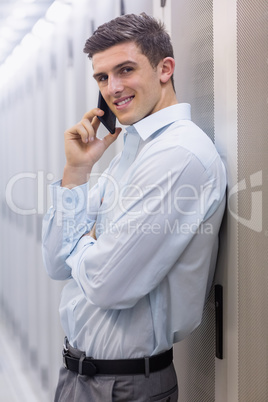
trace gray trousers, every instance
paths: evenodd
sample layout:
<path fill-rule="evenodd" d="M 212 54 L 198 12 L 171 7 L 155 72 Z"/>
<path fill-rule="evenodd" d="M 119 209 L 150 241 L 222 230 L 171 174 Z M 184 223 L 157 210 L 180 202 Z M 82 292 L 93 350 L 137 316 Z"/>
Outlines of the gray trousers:
<path fill-rule="evenodd" d="M 147 379 L 144 375 L 125 375 L 115 376 L 97 375 L 90 377 L 84 375 L 80 375 L 63 367 L 60 370 L 59 380 L 55 396 L 54 402 L 147 402 L 151 401 L 158 402 L 178 402 L 178 390 L 176 372 L 172 363 L 170 366 L 160 371 L 151 373 Z"/>

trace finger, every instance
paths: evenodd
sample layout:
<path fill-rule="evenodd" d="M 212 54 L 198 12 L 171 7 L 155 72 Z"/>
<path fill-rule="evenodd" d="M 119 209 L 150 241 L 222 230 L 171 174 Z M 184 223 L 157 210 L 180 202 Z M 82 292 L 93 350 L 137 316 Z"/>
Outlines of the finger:
<path fill-rule="evenodd" d="M 105 145 L 106 149 L 107 148 L 117 139 L 119 135 L 122 130 L 122 128 L 116 128 L 115 133 L 113 134 L 110 133 L 106 135 L 103 139 L 103 141 Z"/>
<path fill-rule="evenodd" d="M 96 132 L 92 124 L 93 123 L 90 123 L 88 119 L 84 119 L 81 121 L 81 125 L 83 126 L 87 133 L 87 137 L 86 135 L 84 139 L 85 140 L 84 142 L 94 141 L 96 134 Z"/>
<path fill-rule="evenodd" d="M 73 140 L 74 139 L 76 140 L 80 138 L 84 143 L 87 143 L 88 141 L 88 137 L 89 137 L 87 129 L 80 122 L 65 132 L 65 138 Z"/>
<path fill-rule="evenodd" d="M 89 133 L 92 135 L 89 135 L 89 140 L 93 141 L 96 136 L 96 134 L 100 124 L 100 120 L 96 117 L 101 116 L 104 114 L 104 111 L 99 108 L 95 108 L 86 113 L 83 117 L 83 121 L 85 120 L 89 121 L 89 122 L 93 128 L 94 132 L 95 133 Z"/>
<path fill-rule="evenodd" d="M 95 116 L 92 121 L 91 124 L 94 130 L 95 134 L 95 136 L 100 125 L 100 120 L 96 117 L 98 116 Z"/>
<path fill-rule="evenodd" d="M 104 113 L 104 111 L 99 108 L 95 108 L 86 113 L 83 117 L 83 119 L 87 119 L 91 122 L 95 116 L 102 116 Z"/>

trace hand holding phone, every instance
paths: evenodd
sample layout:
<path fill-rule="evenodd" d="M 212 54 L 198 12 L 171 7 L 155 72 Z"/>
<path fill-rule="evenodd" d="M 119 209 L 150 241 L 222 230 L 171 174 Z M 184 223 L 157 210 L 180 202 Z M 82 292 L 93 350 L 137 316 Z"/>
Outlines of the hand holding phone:
<path fill-rule="evenodd" d="M 122 129 L 119 127 L 114 130 L 113 126 L 108 126 L 109 133 L 101 139 L 97 138 L 97 131 L 99 127 L 99 123 L 97 119 L 101 113 L 100 109 L 95 108 L 85 113 L 80 121 L 64 133 L 65 145 L 66 162 L 61 186 L 71 188 L 80 185 L 88 181 L 88 176 L 96 162 L 100 159 L 106 150 L 117 138 Z M 113 131 L 114 135 L 110 135 Z M 112 119 L 115 123 L 115 118 Z"/>
<path fill-rule="evenodd" d="M 98 108 L 99 108 L 104 111 L 104 115 L 102 116 L 98 116 L 98 118 L 111 134 L 114 134 L 115 132 L 115 128 L 116 118 L 115 114 L 111 111 L 103 97 L 102 96 L 100 91 L 99 93 L 98 104 Z"/>

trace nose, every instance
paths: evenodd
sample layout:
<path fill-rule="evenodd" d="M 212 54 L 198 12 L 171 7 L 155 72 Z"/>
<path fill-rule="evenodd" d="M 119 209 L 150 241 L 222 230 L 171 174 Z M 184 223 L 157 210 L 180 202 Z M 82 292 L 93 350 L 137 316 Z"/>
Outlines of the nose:
<path fill-rule="evenodd" d="M 110 75 L 108 78 L 108 88 L 107 86 L 108 93 L 110 96 L 114 96 L 119 93 L 123 91 L 123 87 L 122 82 L 120 78 L 113 75 Z"/>

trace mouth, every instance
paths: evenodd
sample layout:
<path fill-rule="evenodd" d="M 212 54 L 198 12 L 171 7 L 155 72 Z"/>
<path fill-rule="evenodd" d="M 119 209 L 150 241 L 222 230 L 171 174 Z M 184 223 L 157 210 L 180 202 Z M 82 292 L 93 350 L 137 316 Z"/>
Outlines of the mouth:
<path fill-rule="evenodd" d="M 114 102 L 114 103 L 117 108 L 117 109 L 122 108 L 129 104 L 134 98 L 134 96 L 130 96 L 128 97 L 120 98 L 118 101 Z"/>

